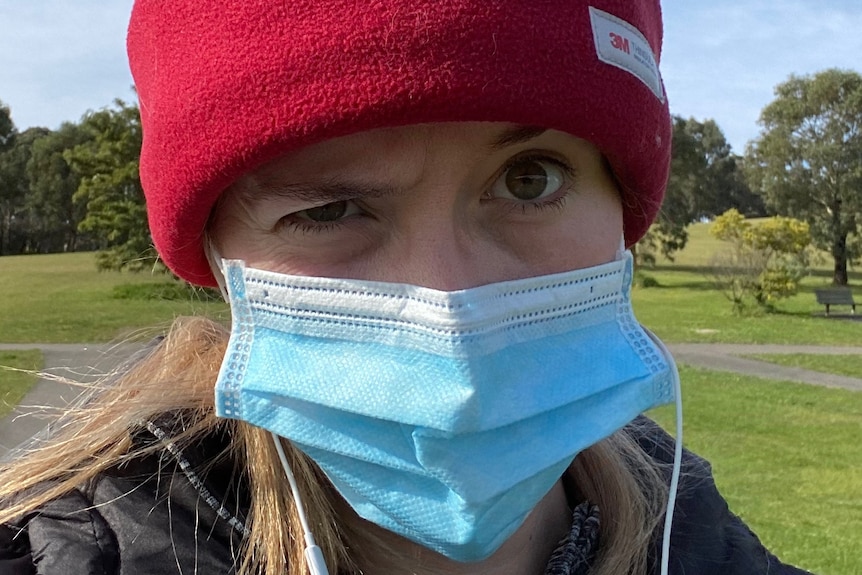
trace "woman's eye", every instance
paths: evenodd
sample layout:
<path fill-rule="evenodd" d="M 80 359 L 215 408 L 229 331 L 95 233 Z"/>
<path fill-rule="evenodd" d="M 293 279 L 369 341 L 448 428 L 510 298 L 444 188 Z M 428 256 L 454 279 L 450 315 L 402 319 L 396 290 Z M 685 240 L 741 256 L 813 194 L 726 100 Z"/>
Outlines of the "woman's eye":
<path fill-rule="evenodd" d="M 565 184 L 566 169 L 550 159 L 535 159 L 525 158 L 510 165 L 492 185 L 491 193 L 492 197 L 511 199 L 528 202 L 542 199 L 553 194 Z"/>
<path fill-rule="evenodd" d="M 338 201 L 307 209 L 293 214 L 296 218 L 307 221 L 321 224 L 336 222 L 346 217 L 360 213 L 357 207 L 353 202 L 347 201 Z"/>

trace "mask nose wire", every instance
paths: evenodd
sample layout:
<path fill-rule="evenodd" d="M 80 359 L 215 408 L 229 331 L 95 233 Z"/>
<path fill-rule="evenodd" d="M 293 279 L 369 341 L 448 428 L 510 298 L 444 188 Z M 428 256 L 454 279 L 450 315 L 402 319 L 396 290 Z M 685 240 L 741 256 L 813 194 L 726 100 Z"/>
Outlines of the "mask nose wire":
<path fill-rule="evenodd" d="M 288 479 L 293 499 L 297 509 L 303 531 L 305 543 L 305 560 L 311 575 L 329 575 L 325 562 L 321 548 L 316 543 L 310 529 L 294 475 L 285 454 L 281 440 L 275 433 L 271 433 L 282 466 Z"/>

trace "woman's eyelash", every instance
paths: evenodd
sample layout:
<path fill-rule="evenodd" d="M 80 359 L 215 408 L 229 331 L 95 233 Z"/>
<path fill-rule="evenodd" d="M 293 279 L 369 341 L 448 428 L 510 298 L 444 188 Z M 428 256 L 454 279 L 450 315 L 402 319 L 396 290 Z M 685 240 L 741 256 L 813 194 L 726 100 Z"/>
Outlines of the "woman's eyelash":
<path fill-rule="evenodd" d="M 546 210 L 551 210 L 562 211 L 564 208 L 569 197 L 569 192 L 549 200 L 534 202 L 527 202 L 511 203 L 509 207 L 509 211 L 518 212 L 522 214 L 533 213 L 540 213 Z"/>
<path fill-rule="evenodd" d="M 567 177 L 572 178 L 576 177 L 576 170 L 568 163 L 553 156 L 539 153 L 517 156 L 506 163 L 500 173 L 504 173 L 513 167 L 523 162 L 548 162 L 561 169 Z"/>
<path fill-rule="evenodd" d="M 293 213 L 282 217 L 276 225 L 276 230 L 283 230 L 306 235 L 321 233 L 330 232 L 344 225 L 343 220 L 338 220 L 326 222 L 316 222 L 309 220 L 305 220 L 295 217 Z"/>

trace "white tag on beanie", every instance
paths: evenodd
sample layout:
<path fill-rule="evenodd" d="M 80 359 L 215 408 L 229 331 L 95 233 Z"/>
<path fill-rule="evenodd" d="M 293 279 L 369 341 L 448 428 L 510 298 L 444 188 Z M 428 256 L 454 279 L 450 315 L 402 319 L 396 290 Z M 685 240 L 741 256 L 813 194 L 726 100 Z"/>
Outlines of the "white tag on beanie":
<path fill-rule="evenodd" d="M 660 101 L 664 102 L 664 92 L 656 59 L 648 42 L 642 33 L 629 23 L 613 15 L 593 7 L 589 7 L 590 15 L 597 55 L 601 61 L 627 71 L 642 81 L 656 96 Z"/>

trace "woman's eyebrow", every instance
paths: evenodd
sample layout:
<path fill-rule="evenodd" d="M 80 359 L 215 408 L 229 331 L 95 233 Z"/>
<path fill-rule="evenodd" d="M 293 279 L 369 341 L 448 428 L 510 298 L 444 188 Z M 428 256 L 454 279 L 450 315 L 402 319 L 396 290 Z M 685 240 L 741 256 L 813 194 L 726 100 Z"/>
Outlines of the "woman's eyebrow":
<path fill-rule="evenodd" d="M 333 181 L 309 183 L 272 183 L 262 184 L 246 190 L 245 194 L 248 199 L 261 200 L 270 200 L 285 199 L 303 202 L 328 203 L 364 198 L 376 198 L 391 194 L 395 191 L 390 187 L 378 187 L 360 183 L 353 183 L 343 182 Z"/>
<path fill-rule="evenodd" d="M 492 151 L 498 151 L 510 146 L 526 142 L 536 138 L 548 130 L 548 129 L 534 126 L 515 126 L 515 127 L 504 130 L 489 146 Z"/>

